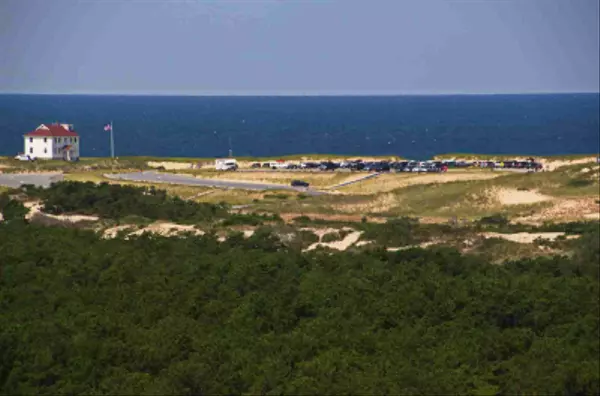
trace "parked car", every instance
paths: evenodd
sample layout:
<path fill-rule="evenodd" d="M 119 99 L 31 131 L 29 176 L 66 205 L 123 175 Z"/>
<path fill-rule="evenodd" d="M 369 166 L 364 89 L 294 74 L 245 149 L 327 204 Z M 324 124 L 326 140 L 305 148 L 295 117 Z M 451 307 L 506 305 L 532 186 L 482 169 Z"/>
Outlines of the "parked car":
<path fill-rule="evenodd" d="M 303 187 L 307 188 L 309 187 L 309 183 L 301 180 L 294 180 L 291 182 L 291 186 L 294 187 Z"/>
<path fill-rule="evenodd" d="M 225 171 L 234 171 L 238 169 L 238 164 L 236 160 L 228 158 L 229 159 L 216 159 L 215 162 L 215 168 L 216 170 Z"/>
<path fill-rule="evenodd" d="M 19 154 L 13 158 L 17 159 L 15 160 L 24 161 L 34 161 L 35 159 L 36 158 L 29 155 L 23 154 Z"/>
<path fill-rule="evenodd" d="M 438 173 L 442 171 L 442 168 L 438 166 L 434 163 L 432 163 L 424 167 L 428 173 Z"/>
<path fill-rule="evenodd" d="M 319 169 L 323 171 L 333 171 L 338 167 L 340 167 L 336 164 L 332 162 L 324 162 L 320 164 Z"/>
<path fill-rule="evenodd" d="M 300 167 L 296 164 L 287 164 L 286 169 L 297 169 Z"/>
<path fill-rule="evenodd" d="M 251 168 L 260 168 L 261 166 L 261 164 L 259 163 L 253 163 L 251 166 Z"/>
<path fill-rule="evenodd" d="M 355 171 L 360 171 L 365 169 L 365 165 L 362 161 L 360 162 L 354 162 L 350 163 L 350 167 L 349 165 L 350 170 Z"/>
<path fill-rule="evenodd" d="M 267 162 L 268 163 L 263 163 L 261 167 L 264 168 L 270 168 L 271 166 L 271 164 Z"/>
<path fill-rule="evenodd" d="M 301 169 L 315 169 L 319 167 L 319 164 L 312 162 L 303 162 L 305 163 L 301 163 L 300 166 Z"/>
<path fill-rule="evenodd" d="M 390 167 L 389 163 L 385 162 L 379 162 L 381 163 L 377 163 L 373 168 L 374 171 L 377 172 L 388 172 L 390 171 Z"/>
<path fill-rule="evenodd" d="M 427 168 L 423 165 L 417 165 L 411 169 L 411 172 L 419 172 L 417 173 L 427 172 Z"/>

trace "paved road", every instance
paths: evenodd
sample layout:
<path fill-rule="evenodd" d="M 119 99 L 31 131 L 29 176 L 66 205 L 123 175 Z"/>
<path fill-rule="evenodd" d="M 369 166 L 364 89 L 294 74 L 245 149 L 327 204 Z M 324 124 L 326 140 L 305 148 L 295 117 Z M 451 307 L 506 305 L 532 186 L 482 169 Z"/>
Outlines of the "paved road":
<path fill-rule="evenodd" d="M 142 182 L 161 183 L 188 185 L 198 186 L 255 190 L 287 190 L 301 192 L 311 195 L 321 195 L 326 193 L 317 191 L 311 189 L 297 188 L 285 185 L 262 183 L 250 183 L 242 181 L 229 181 L 214 179 L 205 179 L 188 176 L 154 172 L 155 171 L 145 171 L 143 172 L 138 172 L 115 174 L 104 174 L 105 177 L 116 180 L 122 180 Z"/>
<path fill-rule="evenodd" d="M 379 172 L 377 173 L 372 173 L 368 174 L 363 177 L 353 180 L 341 183 L 337 185 L 331 187 L 328 189 L 334 189 L 338 188 L 364 181 L 372 178 L 377 177 L 382 174 Z"/>
<path fill-rule="evenodd" d="M 16 188 L 23 184 L 32 184 L 43 188 L 49 187 L 51 183 L 58 182 L 62 181 L 64 179 L 63 174 L 59 173 L 40 173 L 38 174 L 0 174 L 0 185 L 9 187 Z"/>

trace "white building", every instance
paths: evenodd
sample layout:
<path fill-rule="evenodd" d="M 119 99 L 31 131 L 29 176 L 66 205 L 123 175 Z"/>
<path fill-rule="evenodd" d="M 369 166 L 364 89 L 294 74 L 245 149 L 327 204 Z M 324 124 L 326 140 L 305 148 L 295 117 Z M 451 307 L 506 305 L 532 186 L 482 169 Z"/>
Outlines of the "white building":
<path fill-rule="evenodd" d="M 80 138 L 73 128 L 73 125 L 55 123 L 53 124 L 42 124 L 33 131 L 24 135 L 24 154 L 36 159 L 62 159 L 70 161 L 78 159 L 80 155 Z"/>

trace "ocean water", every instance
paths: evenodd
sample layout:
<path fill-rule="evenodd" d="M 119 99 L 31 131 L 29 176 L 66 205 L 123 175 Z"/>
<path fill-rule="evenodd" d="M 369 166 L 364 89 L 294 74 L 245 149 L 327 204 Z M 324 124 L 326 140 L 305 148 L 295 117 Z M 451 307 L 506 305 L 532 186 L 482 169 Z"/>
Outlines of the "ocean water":
<path fill-rule="evenodd" d="M 102 126 L 112 120 L 114 125 L 116 155 L 123 156 L 214 157 L 227 155 L 231 143 L 234 156 L 274 156 L 304 153 L 324 153 L 358 155 L 398 155 L 408 158 L 427 158 L 436 154 L 456 152 L 472 153 L 552 155 L 597 153 L 599 149 L 600 125 L 600 96 L 596 94 L 562 94 L 558 95 L 509 95 L 334 97 L 216 97 L 56 95 L 0 95 L 0 155 L 13 155 L 23 150 L 22 135 L 36 128 L 39 124 L 56 121 L 73 124 L 80 135 L 82 156 L 109 156 L 109 135 Z"/>

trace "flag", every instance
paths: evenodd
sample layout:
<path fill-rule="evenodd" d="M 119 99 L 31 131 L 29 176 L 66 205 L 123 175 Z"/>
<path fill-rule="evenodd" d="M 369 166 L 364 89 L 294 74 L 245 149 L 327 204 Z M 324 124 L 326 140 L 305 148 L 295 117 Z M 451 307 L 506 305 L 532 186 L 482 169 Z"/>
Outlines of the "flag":
<path fill-rule="evenodd" d="M 104 131 L 111 131 L 112 129 L 112 125 L 110 124 L 106 124 L 104 127 Z"/>

